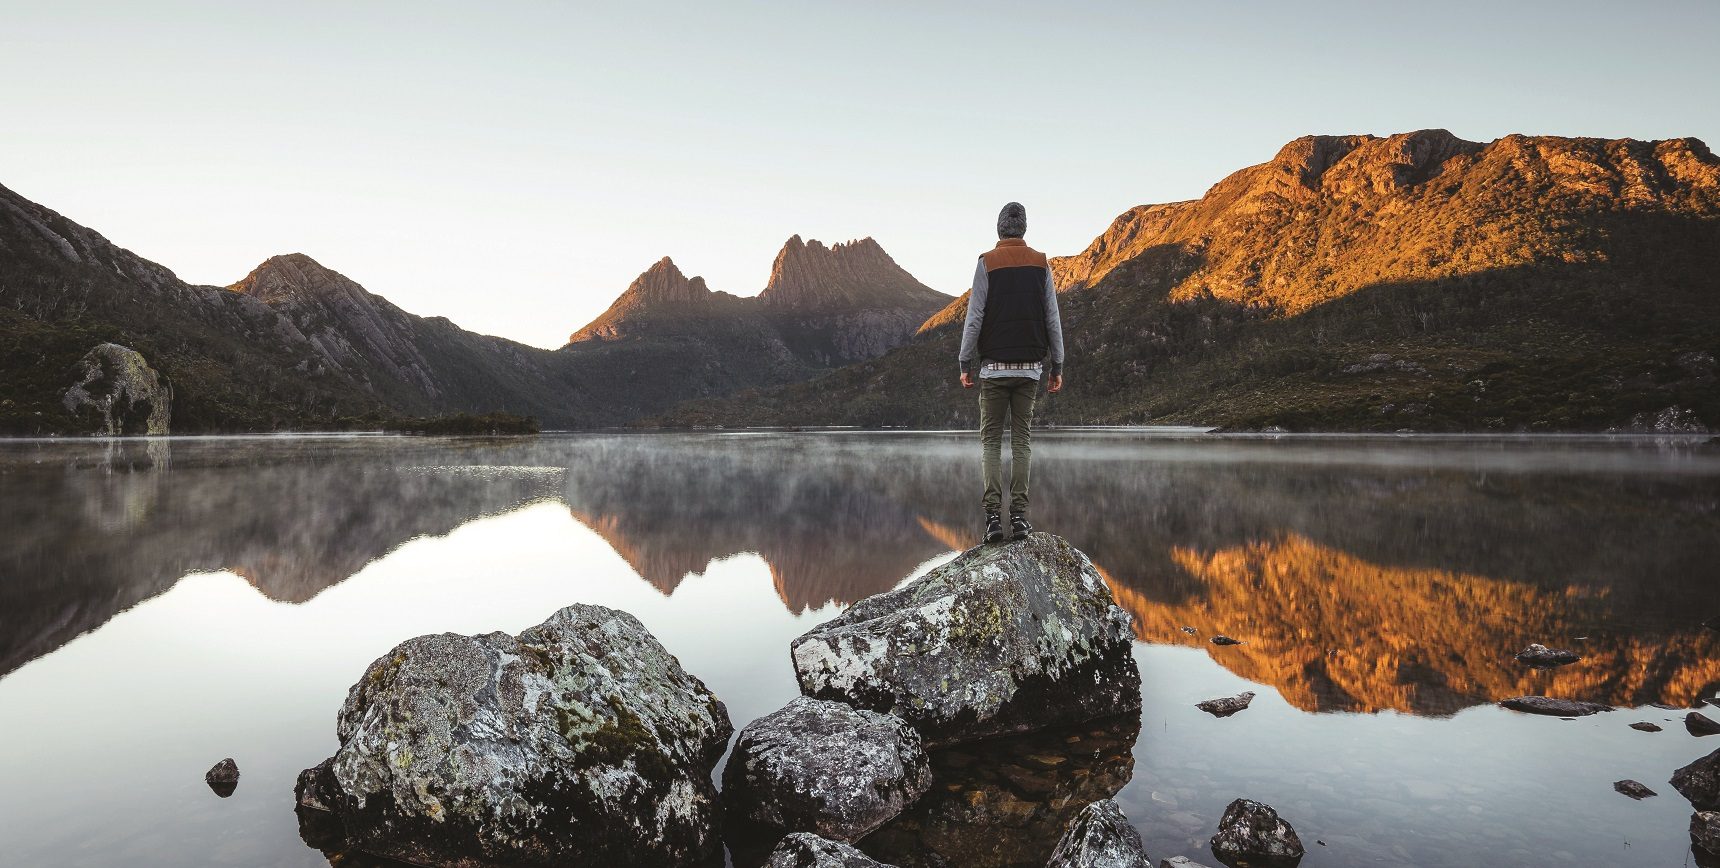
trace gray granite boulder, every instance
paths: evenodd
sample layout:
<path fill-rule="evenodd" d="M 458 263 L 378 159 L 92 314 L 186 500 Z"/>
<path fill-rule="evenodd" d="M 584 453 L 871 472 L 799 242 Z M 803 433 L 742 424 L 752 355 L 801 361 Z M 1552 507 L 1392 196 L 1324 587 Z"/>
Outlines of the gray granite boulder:
<path fill-rule="evenodd" d="M 1693 849 L 1712 857 L 1720 857 L 1720 812 L 1712 811 L 1699 811 L 1692 814 L 1689 828 Z"/>
<path fill-rule="evenodd" d="M 1251 691 L 1245 691 L 1236 696 L 1212 699 L 1196 703 L 1198 709 L 1221 718 L 1233 715 L 1248 707 L 1256 694 Z"/>
<path fill-rule="evenodd" d="M 1575 717 L 1613 711 L 1612 707 L 1604 704 L 1531 695 L 1509 698 L 1498 703 L 1501 707 L 1525 713 L 1550 716 Z"/>
<path fill-rule="evenodd" d="M 1106 799 L 1089 804 L 1079 812 L 1058 844 L 1045 868 L 1152 868 L 1152 862 L 1145 852 L 1139 835 L 1114 800 Z"/>
<path fill-rule="evenodd" d="M 172 389 L 136 350 L 114 343 L 102 343 L 91 349 L 74 367 L 75 382 L 62 394 L 63 408 L 89 425 L 94 434 L 112 436 L 137 434 L 168 435 L 171 417 Z"/>
<path fill-rule="evenodd" d="M 1717 750 L 1675 771 L 1669 781 L 1680 794 L 1686 797 L 1698 811 L 1720 811 L 1720 750 Z"/>
<path fill-rule="evenodd" d="M 1272 866 L 1292 866 L 1298 863 L 1304 854 L 1304 848 L 1293 828 L 1269 806 L 1249 799 L 1235 799 L 1226 809 L 1220 821 L 1218 833 L 1211 839 L 1210 845 L 1214 855 L 1227 865 Z"/>
<path fill-rule="evenodd" d="M 915 727 L 930 746 L 1032 730 L 1140 709 L 1140 674 L 1131 653 L 1131 621 L 1089 559 L 1062 539 L 1040 531 L 1019 542 L 977 547 L 901 588 L 863 599 L 838 617 L 806 633 L 792 643 L 793 662 L 803 694 L 898 715 Z"/>
<path fill-rule="evenodd" d="M 471 637 L 448 633 L 408 639 L 374 662 L 351 689 L 338 717 L 339 750 L 324 763 L 301 774 L 297 791 L 300 809 L 329 812 L 337 818 L 347 847 L 423 865 L 722 864 L 722 848 L 716 829 L 716 794 L 709 775 L 733 731 L 725 707 L 698 679 L 688 674 L 633 615 L 599 606 L 572 605 L 515 637 L 500 632 Z"/>
<path fill-rule="evenodd" d="M 813 834 L 802 832 L 785 836 L 770 854 L 763 868 L 895 868 L 890 865 L 872 859 L 848 844 L 825 839 Z"/>
<path fill-rule="evenodd" d="M 798 697 L 788 705 L 745 726 L 737 739 L 723 772 L 723 801 L 727 817 L 744 825 L 776 831 L 810 831 L 827 838 L 853 842 L 902 812 L 931 786 L 931 772 L 921 738 L 913 728 L 892 715 L 855 709 L 842 703 Z"/>
<path fill-rule="evenodd" d="M 206 772 L 205 779 L 207 785 L 219 796 L 223 798 L 231 796 L 235 791 L 240 775 L 235 761 L 231 758 L 225 758 L 213 766 Z"/>

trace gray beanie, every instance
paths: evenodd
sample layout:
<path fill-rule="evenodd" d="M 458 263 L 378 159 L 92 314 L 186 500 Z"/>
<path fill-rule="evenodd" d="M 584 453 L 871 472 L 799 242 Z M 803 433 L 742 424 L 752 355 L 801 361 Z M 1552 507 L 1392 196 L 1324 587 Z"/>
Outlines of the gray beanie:
<path fill-rule="evenodd" d="M 1026 228 L 1026 216 L 1024 206 L 1016 202 L 1010 202 L 1001 209 L 997 223 L 997 233 L 999 238 L 1023 238 Z"/>

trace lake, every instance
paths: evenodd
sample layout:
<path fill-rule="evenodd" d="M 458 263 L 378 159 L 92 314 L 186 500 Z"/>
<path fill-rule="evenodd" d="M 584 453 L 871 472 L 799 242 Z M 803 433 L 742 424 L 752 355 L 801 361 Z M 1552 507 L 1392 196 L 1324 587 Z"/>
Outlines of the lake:
<path fill-rule="evenodd" d="M 1245 796 L 1274 805 L 1309 848 L 1303 866 L 1688 864 L 1690 805 L 1666 783 L 1670 772 L 1720 745 L 1686 733 L 1680 718 L 1720 693 L 1720 634 L 1700 625 L 1720 612 L 1720 448 L 1700 438 L 1211 435 L 1177 431 L 1043 431 L 1035 441 L 1034 522 L 1088 552 L 1135 623 L 1145 705 L 1140 717 L 938 754 L 932 793 L 861 846 L 899 865 L 1041 865 L 1074 810 L 1114 794 L 1153 855 L 1217 864 L 1206 845 L 1227 802 Z M 427 632 L 518 632 L 574 601 L 629 610 L 726 702 L 737 729 L 796 695 L 788 642 L 855 601 L 924 573 L 973 543 L 978 527 L 978 445 L 971 432 L 576 433 L 520 439 L 295 436 L 0 442 L 0 863 L 16 866 L 304 866 L 366 863 L 306 846 L 292 810 L 294 777 L 335 750 L 335 713 L 366 665 L 402 640 Z M 1619 710 L 1572 720 L 1516 714 L 1494 703 L 1527 692 L 1609 703 Z M 1512 656 L 1532 641 L 1581 653 L 1580 663 L 1547 672 L 1521 666 Z M 1249 689 L 1259 694 L 1245 712 L 1217 720 L 1193 703 Z M 230 755 L 243 775 L 230 798 L 212 793 L 202 774 Z M 1660 793 L 1638 803 L 1611 789 L 1626 777 Z M 1246 644 L 1212 646 L 1218 632 Z"/>

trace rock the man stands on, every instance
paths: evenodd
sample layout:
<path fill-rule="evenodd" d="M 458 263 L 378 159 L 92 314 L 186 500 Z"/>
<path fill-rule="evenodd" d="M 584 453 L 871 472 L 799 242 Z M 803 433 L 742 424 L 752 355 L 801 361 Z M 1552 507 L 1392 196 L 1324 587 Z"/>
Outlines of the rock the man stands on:
<path fill-rule="evenodd" d="M 1011 422 L 1012 464 L 1010 492 L 1011 538 L 1020 540 L 1033 530 L 1028 519 L 1032 413 L 1041 377 L 1045 375 L 1048 392 L 1061 391 L 1064 348 L 1054 283 L 1046 256 L 1025 244 L 1026 210 L 1017 202 L 1005 204 L 997 220 L 998 245 L 979 257 L 966 314 L 959 357 L 962 386 L 972 388 L 978 381 L 984 482 L 985 542 L 994 543 L 1003 541 L 1001 443 L 1006 414 Z"/>

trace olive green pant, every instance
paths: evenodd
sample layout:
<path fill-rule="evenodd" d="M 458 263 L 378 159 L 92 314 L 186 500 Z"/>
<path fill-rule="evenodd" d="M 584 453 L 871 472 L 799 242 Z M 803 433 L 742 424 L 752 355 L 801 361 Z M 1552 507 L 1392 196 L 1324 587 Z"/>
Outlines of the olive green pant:
<path fill-rule="evenodd" d="M 1009 418 L 1012 459 L 1010 490 L 1010 509 L 1013 514 L 1025 515 L 1028 509 L 1031 450 L 1031 420 L 1040 381 L 1029 377 L 982 378 L 979 383 L 980 423 L 984 485 L 983 508 L 988 512 L 1001 512 L 1003 478 L 1001 462 L 1002 439 L 1006 414 Z"/>

